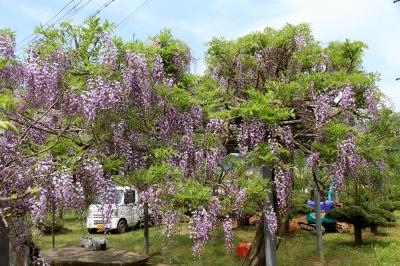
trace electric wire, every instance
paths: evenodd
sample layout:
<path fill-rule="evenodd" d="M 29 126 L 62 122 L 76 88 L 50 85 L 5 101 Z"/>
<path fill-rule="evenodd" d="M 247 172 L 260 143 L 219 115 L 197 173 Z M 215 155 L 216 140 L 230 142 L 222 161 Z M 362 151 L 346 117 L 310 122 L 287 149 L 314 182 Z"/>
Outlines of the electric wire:
<path fill-rule="evenodd" d="M 61 22 L 69 20 L 72 17 L 76 14 L 92 1 L 93 0 L 88 0 L 82 5 L 77 8 L 77 6 L 84 0 L 80 0 L 73 8 L 72 10 L 71 10 L 62 17 L 59 19 L 54 23 L 55 25 Z M 73 12 L 71 13 L 70 13 L 71 11 Z"/>
<path fill-rule="evenodd" d="M 84 0 L 81 0 L 77 3 L 64 14 L 63 16 L 56 20 L 53 24 L 56 25 L 61 22 L 69 20 L 71 18 L 86 6 L 93 0 L 87 0 L 83 5 L 79 6 Z M 36 35 L 34 38 L 29 41 L 30 42 L 31 42 L 37 39 L 40 35 Z M 17 48 L 17 52 L 18 51 L 22 49 L 22 47 Z"/>
<path fill-rule="evenodd" d="M 70 1 L 55 15 L 48 21 L 43 25 L 46 26 L 62 12 L 66 8 L 73 2 L 76 0 L 72 0 Z M 21 44 L 25 42 L 25 41 L 29 39 L 36 34 L 34 33 L 31 34 L 25 38 L 16 45 L 17 47 Z"/>
<path fill-rule="evenodd" d="M 106 8 L 113 2 L 116 0 L 108 0 L 105 4 L 98 9 L 89 16 L 92 17 L 92 18 L 96 16 L 100 13 Z"/>
<path fill-rule="evenodd" d="M 124 23 L 128 22 L 130 20 L 141 11 L 145 8 L 144 7 L 152 0 L 146 0 L 141 4 L 129 14 L 125 17 L 117 24 L 116 28 L 120 28 L 120 26 Z"/>

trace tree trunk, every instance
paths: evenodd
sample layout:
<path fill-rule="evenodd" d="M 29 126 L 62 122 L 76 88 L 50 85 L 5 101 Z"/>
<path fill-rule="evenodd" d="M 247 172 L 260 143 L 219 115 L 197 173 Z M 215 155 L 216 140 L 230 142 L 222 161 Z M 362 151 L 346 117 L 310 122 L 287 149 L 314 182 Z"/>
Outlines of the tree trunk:
<path fill-rule="evenodd" d="M 264 230 L 264 215 L 262 215 L 259 223 L 256 230 L 255 239 L 250 251 L 245 259 L 243 263 L 243 265 L 248 266 L 265 266 L 265 251 Z"/>
<path fill-rule="evenodd" d="M 0 211 L 0 265 L 2 265 L 1 263 L 8 266 L 9 264 L 9 253 L 10 255 L 9 246 L 9 229 L 7 224 L 3 218 L 2 214 Z"/>
<path fill-rule="evenodd" d="M 149 223 L 148 202 L 146 201 L 145 200 L 143 208 L 144 206 L 144 251 L 147 256 L 149 253 Z"/>
<path fill-rule="evenodd" d="M 362 227 L 360 225 L 356 224 L 354 224 L 354 229 L 355 241 L 355 245 L 357 246 L 361 246 L 363 244 L 362 235 Z"/>
<path fill-rule="evenodd" d="M 29 245 L 30 241 L 29 234 L 25 219 L 24 217 L 18 217 L 9 222 L 9 265 L 16 266 L 29 266 Z M 22 238 L 22 234 L 26 238 L 17 240 L 18 237 Z"/>

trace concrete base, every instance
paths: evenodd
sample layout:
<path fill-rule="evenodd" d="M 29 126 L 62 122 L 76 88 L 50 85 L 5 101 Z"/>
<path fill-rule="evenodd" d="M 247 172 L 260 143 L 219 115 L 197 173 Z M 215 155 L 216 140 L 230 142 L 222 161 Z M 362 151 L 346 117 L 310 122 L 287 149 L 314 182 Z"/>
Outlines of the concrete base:
<path fill-rule="evenodd" d="M 84 248 L 77 246 L 66 246 L 61 248 L 52 249 L 40 252 L 41 257 L 45 259 L 50 265 L 57 266 L 76 266 L 80 265 L 85 266 L 92 266 L 103 265 L 112 266 L 116 265 L 123 266 L 136 266 L 145 265 L 149 257 L 146 255 L 130 251 L 110 248 L 104 251 L 88 251 Z"/>

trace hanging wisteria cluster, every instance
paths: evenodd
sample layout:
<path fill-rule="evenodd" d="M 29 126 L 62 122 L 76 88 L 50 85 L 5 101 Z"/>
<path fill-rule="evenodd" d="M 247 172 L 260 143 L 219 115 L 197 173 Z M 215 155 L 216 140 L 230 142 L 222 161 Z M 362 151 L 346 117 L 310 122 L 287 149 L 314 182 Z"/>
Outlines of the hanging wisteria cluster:
<path fill-rule="evenodd" d="M 274 239 L 276 236 L 276 235 L 278 228 L 277 220 L 277 216 L 272 206 L 267 206 L 269 207 L 265 207 L 263 211 L 265 220 L 266 224 L 267 222 L 267 227 L 269 231 L 273 237 Z"/>
<path fill-rule="evenodd" d="M 291 127 L 289 126 L 282 126 L 284 127 L 279 127 L 279 132 L 283 141 L 285 148 L 287 148 L 289 150 L 293 150 L 294 148 L 294 139 Z"/>
<path fill-rule="evenodd" d="M 366 89 L 364 93 L 364 97 L 367 105 L 367 107 L 370 113 L 372 118 L 375 119 L 378 112 L 377 104 L 376 101 L 375 96 L 372 90 L 370 89 Z"/>
<path fill-rule="evenodd" d="M 0 70 L 0 85 L 5 87 L 11 83 L 16 83 L 20 81 L 23 73 L 22 70 L 22 66 L 18 63 L 14 61 L 16 61 L 15 52 L 15 38 L 13 35 L 5 33 L 0 31 L 0 60 L 4 63 L 8 61 Z"/>
<path fill-rule="evenodd" d="M 265 127 L 262 122 L 254 121 L 246 121 L 242 123 L 237 139 L 240 153 L 243 157 L 248 151 L 248 150 L 253 148 L 258 144 L 262 142 L 264 138 L 266 133 Z"/>
<path fill-rule="evenodd" d="M 139 203 L 143 205 L 147 204 L 150 210 L 151 208 L 152 212 L 152 215 L 156 224 L 159 224 L 163 222 L 164 216 L 162 216 L 166 213 L 164 209 L 166 202 L 162 200 L 160 196 L 162 192 L 162 190 L 157 188 L 149 187 L 141 192 L 140 191 L 139 198 Z M 166 230 L 163 231 L 166 233 L 172 233 L 172 231 Z M 172 213 L 169 213 L 170 215 L 171 216 L 167 219 L 171 218 Z"/>
<path fill-rule="evenodd" d="M 339 104 L 340 102 L 340 106 L 346 109 L 354 108 L 355 107 L 355 103 L 354 92 L 351 86 L 348 85 L 343 88 L 341 98 Z"/>
<path fill-rule="evenodd" d="M 313 152 L 307 159 L 307 167 L 309 167 L 311 169 L 315 169 L 316 166 L 317 168 L 319 161 L 319 153 L 317 152 Z"/>
<path fill-rule="evenodd" d="M 292 170 L 279 167 L 275 171 L 275 177 L 274 182 L 277 195 L 279 210 L 280 213 L 284 213 L 286 210 L 288 201 L 289 201 L 291 195 L 293 183 L 293 174 Z"/>
<path fill-rule="evenodd" d="M 0 35 L 0 54 L 1 58 L 6 59 L 14 59 L 15 55 L 14 54 L 15 40 L 14 36 L 4 33 L 6 32 L 1 32 Z"/>
<path fill-rule="evenodd" d="M 64 92 L 63 88 L 60 86 L 62 78 L 70 64 L 70 55 L 65 51 L 61 49 L 57 49 L 50 55 L 44 58 L 41 56 L 40 52 L 30 49 L 23 68 L 24 70 L 24 81 L 26 84 L 26 89 L 21 97 L 28 102 L 30 107 L 37 108 L 50 108 L 55 102 L 61 98 Z"/>
<path fill-rule="evenodd" d="M 211 201 L 207 209 L 200 207 L 196 210 L 192 212 L 192 219 L 189 223 L 189 228 L 190 238 L 194 240 L 194 244 L 192 248 L 192 253 L 194 257 L 199 257 L 202 248 L 205 242 L 209 241 L 211 231 L 215 228 L 217 221 L 218 216 L 221 214 L 221 204 L 217 201 Z"/>
<path fill-rule="evenodd" d="M 244 188 L 239 188 L 239 191 L 237 193 L 233 208 L 232 210 L 236 216 L 239 216 L 243 207 L 244 203 L 246 199 L 246 192 Z"/>
<path fill-rule="evenodd" d="M 105 50 L 103 58 L 102 64 L 105 65 L 109 66 L 112 70 L 116 70 L 118 67 L 117 59 L 118 53 L 117 55 L 118 52 L 116 47 L 112 40 L 112 36 L 111 36 L 108 34 L 104 34 L 102 41 L 104 44 L 104 50 Z"/>
<path fill-rule="evenodd" d="M 229 252 L 233 244 L 233 236 L 232 227 L 233 227 L 232 223 L 232 218 L 228 216 L 223 220 L 222 225 L 224 233 L 225 242 L 225 246 L 228 252 Z"/>
<path fill-rule="evenodd" d="M 330 172 L 331 174 L 330 176 L 331 180 L 336 180 L 336 187 L 339 189 L 344 182 L 345 175 L 349 175 L 353 178 L 358 179 L 359 169 L 362 167 L 367 165 L 366 159 L 362 157 L 357 150 L 356 142 L 355 137 L 353 133 L 349 133 L 345 139 L 342 142 L 338 144 L 338 155 L 335 162 L 332 164 Z"/>
<path fill-rule="evenodd" d="M 315 116 L 316 124 L 318 125 L 322 125 L 326 122 L 327 122 L 330 117 L 332 110 L 331 103 L 332 105 L 332 98 L 329 94 L 315 94 L 313 97 L 313 101 L 315 108 L 314 112 Z"/>

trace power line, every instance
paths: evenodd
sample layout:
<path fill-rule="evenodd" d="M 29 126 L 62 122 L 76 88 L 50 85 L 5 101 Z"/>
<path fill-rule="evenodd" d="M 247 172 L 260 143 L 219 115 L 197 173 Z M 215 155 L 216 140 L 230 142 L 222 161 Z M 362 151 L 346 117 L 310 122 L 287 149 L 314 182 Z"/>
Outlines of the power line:
<path fill-rule="evenodd" d="M 89 0 L 87 1 L 81 6 L 76 9 L 76 7 L 84 0 L 80 0 L 72 9 L 54 23 L 54 24 L 58 24 L 60 22 L 68 20 L 76 14 L 92 1 L 93 0 Z M 70 15 L 69 13 L 72 11 L 72 12 Z M 67 16 L 69 17 L 66 17 Z"/>
<path fill-rule="evenodd" d="M 64 21 L 68 20 L 89 4 L 93 0 L 87 0 L 83 5 L 79 6 L 84 0 L 79 0 L 78 2 L 59 18 L 52 24 L 56 25 Z M 120 27 L 122 24 L 127 22 L 133 18 L 140 12 L 145 8 L 145 6 L 152 0 L 145 0 L 135 9 L 125 17 L 117 24 L 116 29 Z M 90 17 L 95 17 L 116 0 L 107 0 L 103 5 L 90 15 Z M 48 21 L 43 26 L 47 26 L 73 2 L 76 0 L 71 0 L 54 16 Z M 22 44 L 36 34 L 33 33 L 27 37 L 20 42 L 16 46 L 18 52 L 23 47 L 17 48 Z M 37 35 L 29 41 L 33 41 L 39 37 L 39 35 Z"/>
<path fill-rule="evenodd" d="M 91 18 L 92 16 L 92 18 L 96 16 L 100 13 L 106 8 L 113 2 L 116 0 L 108 0 L 106 3 L 97 10 L 90 15 Z"/>
<path fill-rule="evenodd" d="M 66 8 L 73 2 L 75 1 L 73 0 L 70 1 L 55 15 L 48 21 L 43 25 L 46 26 L 54 19 Z M 28 36 L 18 43 L 16 46 L 18 46 L 23 43 L 34 35 L 36 34 L 34 33 L 32 33 L 32 34 Z"/>
<path fill-rule="evenodd" d="M 45 26 L 47 25 L 54 19 L 68 6 L 73 2 L 76 0 L 72 0 L 66 5 L 54 16 L 45 24 Z"/>
<path fill-rule="evenodd" d="M 84 0 L 78 0 L 80 1 L 71 8 L 62 16 L 53 23 L 55 25 L 56 25 L 61 22 L 69 19 L 72 17 L 81 10 L 93 0 L 87 0 L 83 5 L 79 6 Z M 29 40 L 32 41 L 36 40 L 39 36 L 40 35 L 36 35 L 33 39 Z M 18 51 L 22 49 L 22 47 L 21 47 L 16 50 Z M 34 35 L 33 33 L 31 36 Z"/>
<path fill-rule="evenodd" d="M 84 1 L 82 0 L 79 1 L 79 2 L 72 7 L 62 16 L 53 23 L 56 24 L 66 17 L 69 14 L 75 10 L 78 5 L 82 2 Z M 32 39 L 29 41 L 31 42 L 33 41 L 36 40 L 39 35 L 36 35 L 35 34 L 34 32 L 31 36 L 33 36 L 34 35 L 36 36 Z M 17 47 L 23 43 L 21 41 L 18 45 L 17 43 Z M 21 47 L 17 49 L 17 51 L 23 48 Z M 76 13 L 75 11 L 74 15 Z"/>
<path fill-rule="evenodd" d="M 152 0 L 145 0 L 145 1 L 129 14 L 124 18 L 117 24 L 116 28 L 118 28 L 124 23 L 130 20 L 142 10 L 144 9 L 144 7 Z"/>

